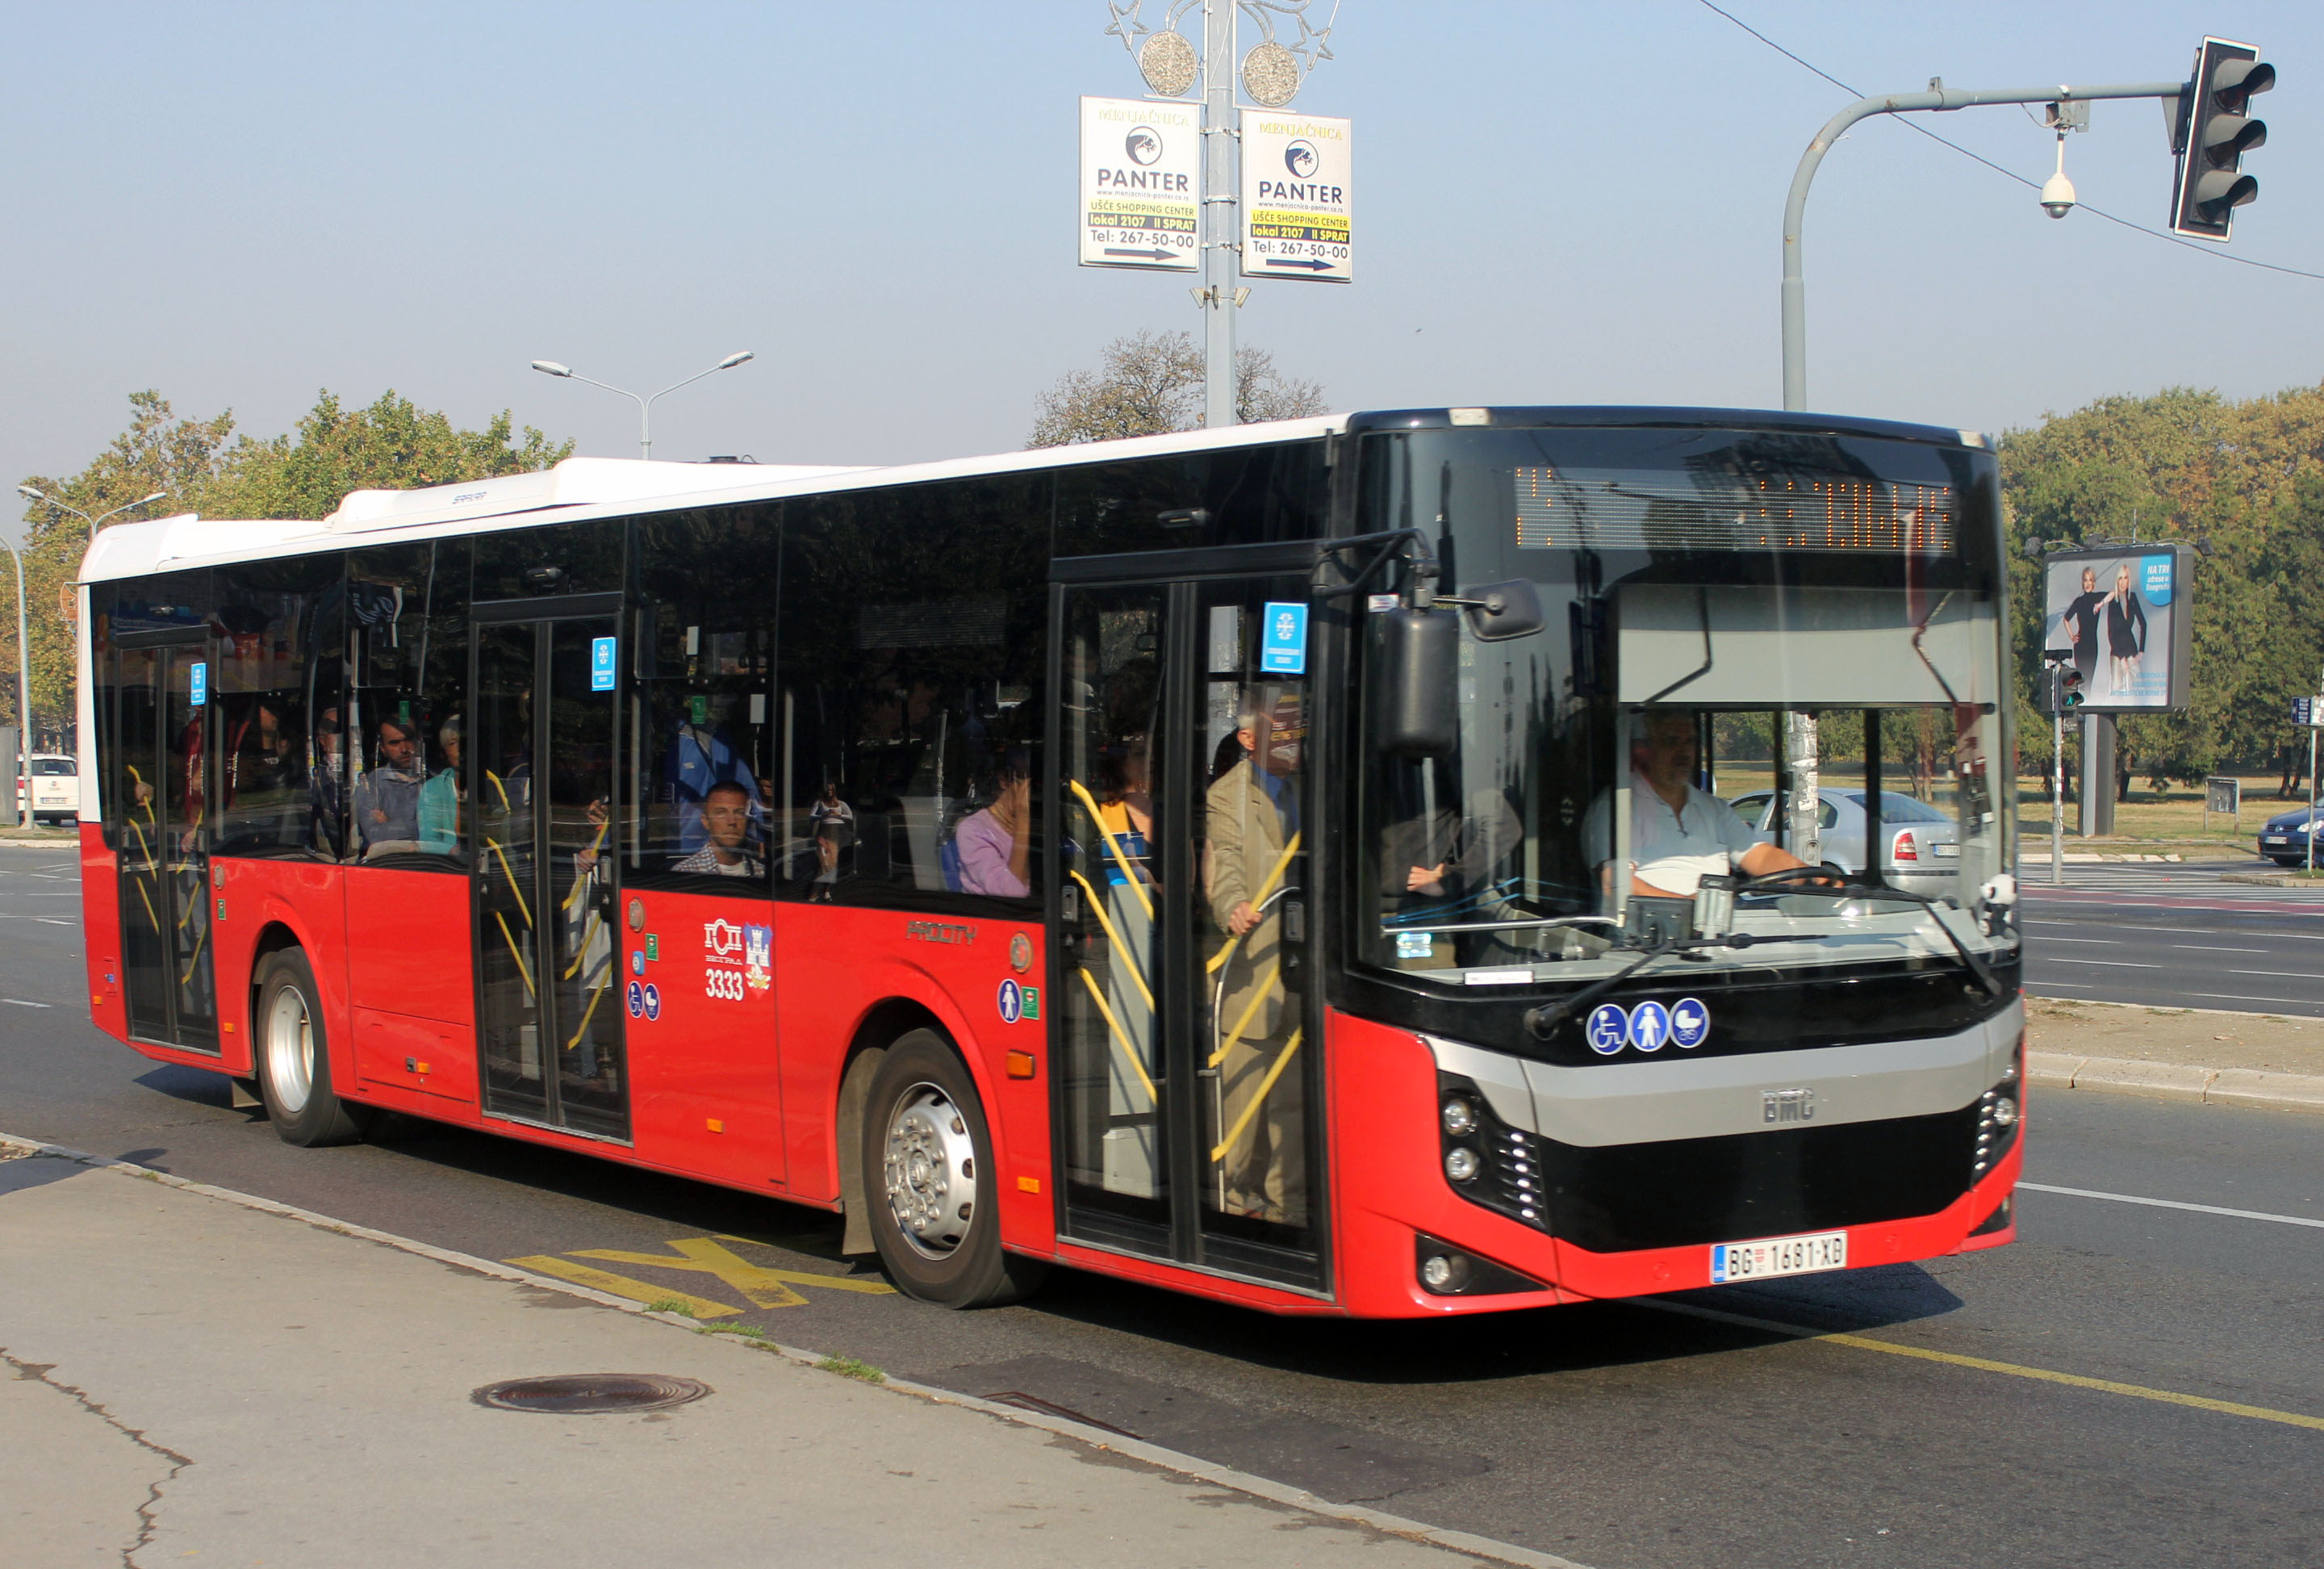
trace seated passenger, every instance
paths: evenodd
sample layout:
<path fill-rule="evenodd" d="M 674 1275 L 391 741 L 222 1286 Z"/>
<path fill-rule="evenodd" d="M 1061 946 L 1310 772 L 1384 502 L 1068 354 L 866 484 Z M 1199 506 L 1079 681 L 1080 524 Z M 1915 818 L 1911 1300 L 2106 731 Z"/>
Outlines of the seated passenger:
<path fill-rule="evenodd" d="M 1699 763 L 1693 716 L 1683 710 L 1655 710 L 1644 715 L 1631 740 L 1630 892 L 1645 896 L 1692 898 L 1706 874 L 1758 876 L 1806 864 L 1788 851 L 1763 842 L 1732 808 L 1692 785 Z M 1586 854 L 1610 886 L 1612 845 L 1611 819 L 1612 790 L 1602 793 L 1585 815 L 1582 834 Z"/>
<path fill-rule="evenodd" d="M 369 854 L 392 848 L 415 848 L 420 837 L 418 821 L 420 792 L 427 779 L 418 727 L 392 719 L 380 721 L 377 733 L 379 765 L 360 777 L 353 792 L 355 832 Z"/>
<path fill-rule="evenodd" d="M 420 791 L 418 809 L 418 835 L 425 848 L 433 853 L 457 854 L 460 850 L 466 794 L 460 770 L 463 733 L 462 717 L 456 713 L 440 727 L 438 739 L 447 759 L 447 766 L 427 780 Z"/>
<path fill-rule="evenodd" d="M 751 825 L 752 805 L 751 790 L 740 784 L 728 782 L 712 786 L 701 805 L 701 822 L 706 841 L 701 849 L 670 863 L 669 871 L 740 878 L 760 878 L 764 876 L 764 863 L 743 847 Z"/>
<path fill-rule="evenodd" d="M 962 820 L 954 835 L 959 855 L 962 891 L 1019 899 L 1029 893 L 1029 755 L 1022 747 L 1010 749 L 999 765 L 999 795 L 991 805 Z"/>

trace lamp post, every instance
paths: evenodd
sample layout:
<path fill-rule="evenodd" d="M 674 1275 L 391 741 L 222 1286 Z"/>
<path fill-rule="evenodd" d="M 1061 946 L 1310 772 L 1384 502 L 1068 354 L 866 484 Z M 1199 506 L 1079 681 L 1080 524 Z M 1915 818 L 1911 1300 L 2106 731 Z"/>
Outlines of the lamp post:
<path fill-rule="evenodd" d="M 17 594 L 19 747 L 18 771 L 24 782 L 29 808 L 32 711 L 30 702 L 28 623 L 23 571 L 20 548 L 1 539 L 0 545 L 8 549 L 14 565 Z M 89 523 L 91 535 L 105 521 L 122 512 L 135 510 L 164 498 L 168 492 L 158 492 L 91 519 L 87 513 L 48 496 L 29 485 L 20 485 L 17 492 L 28 500 L 78 517 Z"/>
<path fill-rule="evenodd" d="M 709 368 L 647 397 L 581 374 L 557 362 L 536 360 L 530 363 L 533 370 L 557 377 L 580 381 L 631 398 L 639 404 L 641 411 L 641 456 L 643 460 L 650 459 L 650 411 L 651 403 L 660 397 L 717 372 L 735 367 L 753 359 L 756 355 L 751 351 L 739 351 L 728 355 Z"/>

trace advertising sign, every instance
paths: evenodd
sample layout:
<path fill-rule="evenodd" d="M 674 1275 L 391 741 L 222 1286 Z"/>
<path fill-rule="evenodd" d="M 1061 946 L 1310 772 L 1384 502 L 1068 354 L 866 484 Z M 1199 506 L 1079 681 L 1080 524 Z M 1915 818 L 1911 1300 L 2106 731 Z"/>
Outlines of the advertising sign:
<path fill-rule="evenodd" d="M 2046 556 L 2043 647 L 2072 650 L 2072 666 L 2081 673 L 2085 712 L 2113 713 L 2158 712 L 2187 706 L 2192 623 L 2189 595 L 2194 553 L 2189 546 L 2158 545 L 2107 550 L 2072 550 Z"/>
<path fill-rule="evenodd" d="M 1351 121 L 1246 108 L 1240 112 L 1242 186 L 1240 195 L 1242 275 L 1252 277 L 1300 278 L 1335 282 L 1351 281 Z"/>
<path fill-rule="evenodd" d="M 1084 97 L 1081 99 L 1080 264 L 1195 272 L 1200 267 L 1199 227 L 1202 146 L 1199 105 Z"/>

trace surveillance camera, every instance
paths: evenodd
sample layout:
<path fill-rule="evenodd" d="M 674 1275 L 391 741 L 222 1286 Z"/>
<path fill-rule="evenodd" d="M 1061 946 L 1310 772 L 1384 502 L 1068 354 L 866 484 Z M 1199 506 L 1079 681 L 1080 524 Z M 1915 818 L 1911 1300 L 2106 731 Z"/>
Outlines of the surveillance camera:
<path fill-rule="evenodd" d="M 2053 219 L 2062 218 L 2078 204 L 2073 182 L 2061 171 L 2049 178 L 2041 188 L 2039 201 L 2043 210 Z"/>

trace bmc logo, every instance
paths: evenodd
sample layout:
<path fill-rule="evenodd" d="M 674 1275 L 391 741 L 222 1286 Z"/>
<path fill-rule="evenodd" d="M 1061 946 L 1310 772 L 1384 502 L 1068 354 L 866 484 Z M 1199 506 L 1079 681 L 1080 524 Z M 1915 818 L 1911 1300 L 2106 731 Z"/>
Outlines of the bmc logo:
<path fill-rule="evenodd" d="M 1763 1121 L 1769 1124 L 1804 1122 L 1812 1120 L 1814 1113 L 1814 1090 L 1808 1088 L 1762 1091 Z"/>

